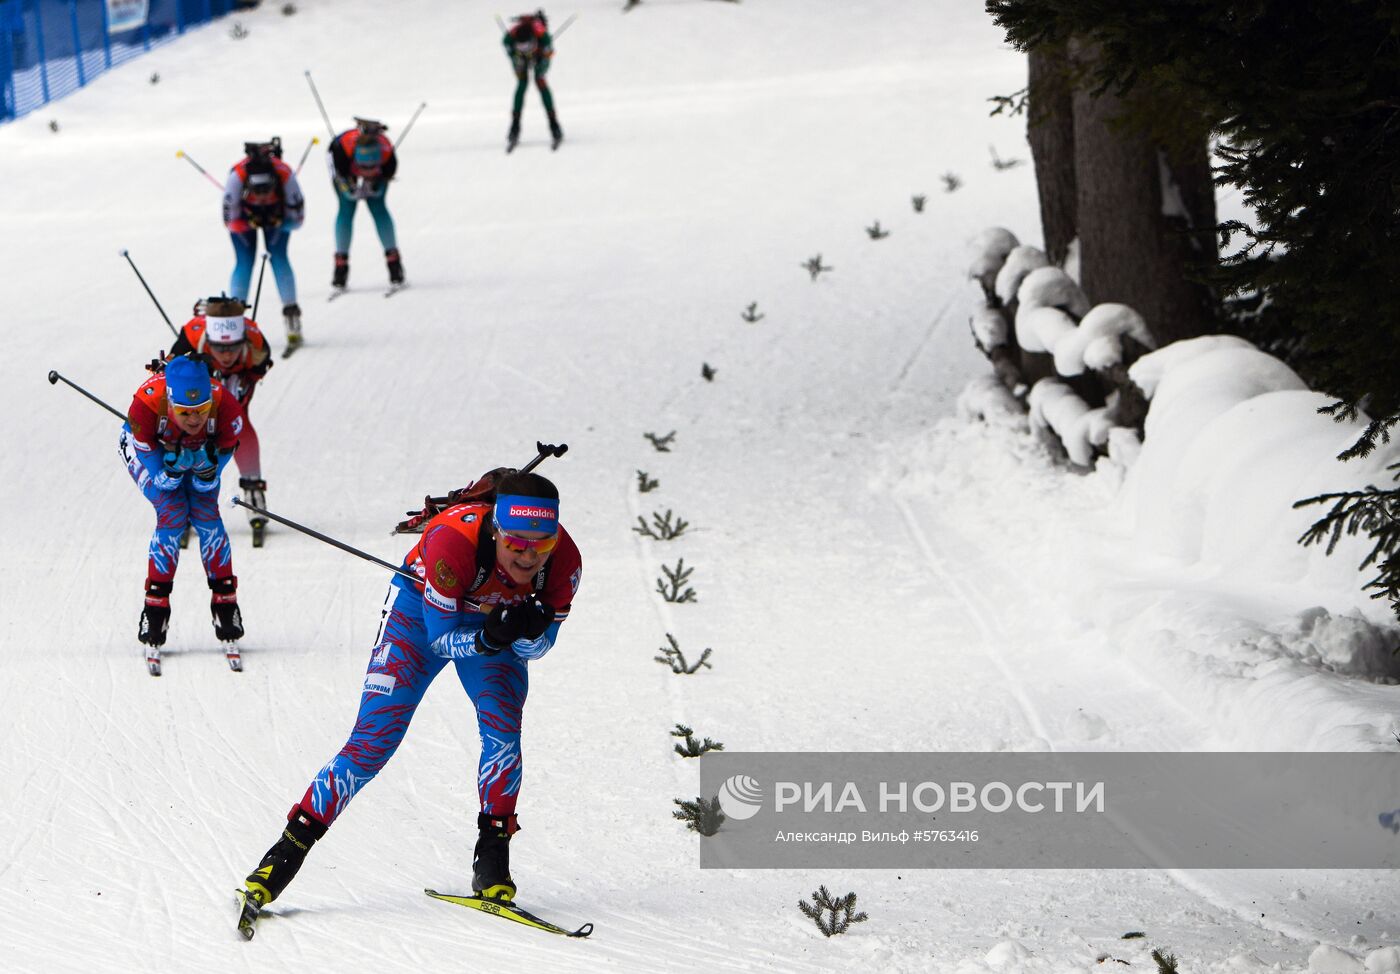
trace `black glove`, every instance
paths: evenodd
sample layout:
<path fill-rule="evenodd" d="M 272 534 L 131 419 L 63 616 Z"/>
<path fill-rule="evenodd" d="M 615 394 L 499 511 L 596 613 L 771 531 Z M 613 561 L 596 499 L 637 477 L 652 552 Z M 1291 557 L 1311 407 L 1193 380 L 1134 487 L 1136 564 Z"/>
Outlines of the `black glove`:
<path fill-rule="evenodd" d="M 516 639 L 536 639 L 543 635 L 553 621 L 553 609 L 534 596 L 522 603 L 510 606 L 497 605 L 487 619 L 482 630 L 482 636 L 478 641 L 489 655 L 509 647 Z"/>
<path fill-rule="evenodd" d="M 478 644 L 483 655 L 493 655 L 509 647 L 522 633 L 523 613 L 519 612 L 516 607 L 497 604 L 487 618 L 478 637 Z"/>
<path fill-rule="evenodd" d="M 513 608 L 513 611 L 517 611 L 522 615 L 521 629 L 522 633 L 521 638 L 533 640 L 542 636 L 553 622 L 554 612 L 553 608 L 536 597 L 532 597 L 525 602 Z"/>

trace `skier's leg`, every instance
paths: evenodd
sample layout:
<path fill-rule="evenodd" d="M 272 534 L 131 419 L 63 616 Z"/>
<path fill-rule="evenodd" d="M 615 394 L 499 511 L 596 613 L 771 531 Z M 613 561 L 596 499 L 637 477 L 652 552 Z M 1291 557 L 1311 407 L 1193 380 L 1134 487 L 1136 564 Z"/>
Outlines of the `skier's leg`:
<path fill-rule="evenodd" d="M 387 189 L 379 195 L 367 198 L 366 203 L 375 223 L 379 238 L 384 250 L 388 252 L 397 248 L 395 225 L 386 205 Z"/>
<path fill-rule="evenodd" d="M 189 509 L 183 486 L 174 490 L 161 490 L 154 485 L 149 473 L 137 455 L 135 442 L 130 433 L 124 429 L 119 438 L 119 448 L 130 475 L 143 495 L 155 508 L 157 522 L 149 545 L 148 562 L 148 581 L 172 583 L 179 559 L 179 538 L 189 522 Z"/>
<path fill-rule="evenodd" d="M 421 597 L 392 585 L 380 632 L 367 669 L 356 723 L 346 744 L 314 777 L 299 805 L 319 823 L 329 827 L 354 797 L 383 768 L 396 751 L 425 692 L 447 661 L 427 650 L 427 641 L 421 615 Z"/>
<path fill-rule="evenodd" d="M 297 304 L 295 276 L 288 257 L 288 245 L 291 231 L 278 227 L 264 230 L 264 240 L 268 252 L 279 294 L 284 306 L 293 306 Z"/>
<path fill-rule="evenodd" d="M 260 448 L 258 435 L 253 425 L 245 402 L 244 425 L 240 435 L 234 458 L 240 474 L 240 479 L 261 479 L 260 464 Z"/>
<path fill-rule="evenodd" d="M 509 902 L 516 894 L 516 886 L 510 874 L 510 839 L 519 827 L 515 810 L 522 778 L 521 721 L 528 688 L 528 671 L 524 661 L 508 650 L 496 656 L 456 659 L 458 676 L 476 708 L 481 745 L 478 788 L 481 811 L 478 817 L 478 836 L 473 855 L 473 891 L 482 896 Z"/>
<path fill-rule="evenodd" d="M 528 671 L 524 661 L 508 650 L 498 655 L 486 657 L 474 656 L 455 660 L 457 673 L 476 709 L 481 740 L 481 751 L 478 775 L 478 790 L 482 814 L 492 816 L 509 816 L 514 813 L 522 778 L 523 760 L 521 748 L 521 732 L 523 709 L 528 689 Z"/>
<path fill-rule="evenodd" d="M 545 77 L 550 61 L 544 60 L 536 64 L 535 82 L 543 103 L 547 116 L 549 127 L 556 146 L 562 138 L 562 129 L 557 116 L 552 92 Z"/>
<path fill-rule="evenodd" d="M 517 129 L 523 108 L 525 94 L 527 89 L 529 72 L 527 67 L 521 66 L 516 69 L 516 75 L 517 85 L 514 93 L 512 107 L 512 116 Z"/>
<path fill-rule="evenodd" d="M 246 301 L 249 291 L 257 242 L 257 230 L 252 229 L 239 233 L 229 233 L 235 253 L 236 261 L 230 282 L 229 291 L 230 295 Z"/>
<path fill-rule="evenodd" d="M 189 481 L 193 475 L 188 475 L 184 487 L 187 498 L 189 519 L 199 539 L 200 553 L 205 573 L 211 584 L 216 580 L 233 577 L 230 541 L 221 517 L 218 505 L 218 491 L 202 492 L 194 490 Z"/>
<path fill-rule="evenodd" d="M 357 202 L 355 198 L 337 190 L 338 208 L 334 231 L 335 237 L 335 249 L 337 253 L 348 255 L 353 233 L 353 223 Z"/>

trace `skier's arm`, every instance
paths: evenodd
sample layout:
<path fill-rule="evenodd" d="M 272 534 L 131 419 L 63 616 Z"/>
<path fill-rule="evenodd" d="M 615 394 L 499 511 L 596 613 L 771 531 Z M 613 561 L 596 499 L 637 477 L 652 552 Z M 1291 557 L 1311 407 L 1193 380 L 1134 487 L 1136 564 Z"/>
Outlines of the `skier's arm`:
<path fill-rule="evenodd" d="M 288 168 L 286 172 L 283 186 L 284 196 L 284 212 L 282 224 L 283 229 L 289 231 L 296 230 L 301 226 L 304 219 L 304 197 L 295 174 Z"/>
<path fill-rule="evenodd" d="M 136 457 L 142 465 L 148 478 L 160 489 L 168 490 L 178 486 L 182 475 L 165 469 L 165 455 L 157 439 L 157 418 L 148 405 L 135 396 L 128 412 L 126 427 L 131 433 L 130 441 L 134 448 Z"/>
<path fill-rule="evenodd" d="M 539 637 L 517 639 L 511 646 L 516 655 L 527 660 L 536 660 L 542 657 L 553 647 L 562 624 L 568 616 L 581 579 L 581 557 L 572 539 L 564 531 L 554 553 L 548 576 L 549 580 L 544 591 L 540 593 L 540 600 L 552 615 L 549 625 Z"/>
<path fill-rule="evenodd" d="M 385 161 L 381 168 L 379 179 L 381 185 L 386 182 L 393 179 L 397 171 L 398 161 L 397 154 L 390 144 Z"/>
<path fill-rule="evenodd" d="M 351 161 L 341 141 L 341 136 L 334 138 L 327 156 L 329 174 L 336 189 L 342 194 L 350 195 L 353 189 L 354 179 L 351 168 Z"/>
<path fill-rule="evenodd" d="M 182 330 L 166 356 L 165 361 L 169 361 L 180 356 L 194 351 L 193 347 L 190 342 L 185 332 Z"/>
<path fill-rule="evenodd" d="M 439 526 L 429 530 L 424 536 L 420 557 L 427 574 L 424 579 L 423 616 L 430 648 L 438 657 L 457 658 L 479 655 L 484 647 L 479 643 L 480 633 L 487 616 L 464 607 L 465 589 L 462 580 L 475 578 L 475 550 L 465 538 L 450 528 Z"/>
<path fill-rule="evenodd" d="M 244 233 L 250 228 L 242 212 L 242 193 L 243 183 L 237 169 L 231 169 L 226 183 L 222 203 L 223 222 L 231 233 Z"/>

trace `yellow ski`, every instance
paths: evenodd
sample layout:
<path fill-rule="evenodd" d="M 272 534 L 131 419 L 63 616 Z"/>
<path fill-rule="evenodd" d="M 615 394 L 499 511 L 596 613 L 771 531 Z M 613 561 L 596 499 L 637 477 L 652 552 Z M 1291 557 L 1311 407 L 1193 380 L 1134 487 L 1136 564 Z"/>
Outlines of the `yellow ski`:
<path fill-rule="evenodd" d="M 586 938 L 593 932 L 593 923 L 586 923 L 578 929 L 572 932 L 537 916 L 509 902 L 484 898 L 480 896 L 467 896 L 441 893 L 431 889 L 425 889 L 425 893 L 431 897 L 473 909 L 483 913 L 500 917 L 533 928 L 573 938 Z"/>

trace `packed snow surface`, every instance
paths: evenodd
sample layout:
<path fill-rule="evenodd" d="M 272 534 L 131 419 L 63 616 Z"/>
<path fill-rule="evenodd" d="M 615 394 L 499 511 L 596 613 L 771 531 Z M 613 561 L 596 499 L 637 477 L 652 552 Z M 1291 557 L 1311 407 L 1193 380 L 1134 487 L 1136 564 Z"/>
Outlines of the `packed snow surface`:
<path fill-rule="evenodd" d="M 0 132 L 8 344 L 4 406 L 4 719 L 0 967 L 10 971 L 433 971 L 1090 971 L 1164 947 L 1189 971 L 1395 970 L 1400 926 L 1391 876 L 1370 872 L 699 871 L 696 837 L 671 818 L 672 798 L 696 795 L 697 769 L 671 752 L 676 722 L 741 750 L 1384 750 L 1398 728 L 1383 612 L 1361 592 L 1352 554 L 1326 567 L 1265 530 L 1288 500 L 1333 484 L 1333 468 L 1282 480 L 1303 449 L 1274 424 L 1310 429 L 1314 398 L 1236 347 L 1207 400 L 1170 403 L 1177 369 L 1160 364 L 1161 460 L 1150 436 L 1126 484 L 1117 464 L 1077 477 L 1056 466 L 994 383 L 968 332 L 967 242 L 991 225 L 1034 236 L 1038 210 L 1030 166 L 994 171 L 986 150 L 1027 157 L 1022 123 L 987 117 L 987 97 L 1022 87 L 1026 68 L 976 4 L 908 0 L 695 2 L 592 0 L 549 11 L 555 24 L 577 11 L 550 73 L 567 141 L 553 154 L 533 90 L 519 150 L 503 154 L 512 82 L 489 4 L 299 0 L 294 17 L 265 2 L 234 40 L 225 21 L 193 32 Z M 239 511 L 228 511 L 245 624 L 243 674 L 224 666 L 193 549 L 178 574 L 164 677 L 148 677 L 135 636 L 152 514 L 118 461 L 115 418 L 43 377 L 54 368 L 121 409 L 170 335 L 118 252 L 127 248 L 172 319 L 226 285 L 232 257 L 213 189 L 175 151 L 221 175 L 246 141 L 281 135 L 291 160 L 324 129 L 302 73 L 310 68 L 338 128 L 360 114 L 401 126 L 424 100 L 389 197 L 412 287 L 386 302 L 382 259 L 367 215 L 358 217 L 348 295 L 328 305 L 334 202 L 317 158 L 304 171 L 309 217 L 292 242 L 308 347 L 272 370 L 253 404 L 272 509 L 395 562 L 409 545 L 387 533 L 404 511 L 495 466 L 530 460 L 536 439 L 571 447 L 546 465 L 586 564 L 579 599 L 553 653 L 532 667 L 521 818 L 512 861 L 523 905 L 565 923 L 595 922 L 591 941 L 555 939 L 425 898 L 420 890 L 466 888 L 475 830 L 476 721 L 456 681 L 438 680 L 396 757 L 336 824 L 248 944 L 234 934 L 233 890 L 277 836 L 286 812 L 350 729 L 387 582 L 385 571 L 283 528 L 254 552 Z M 820 885 L 857 892 L 870 921 L 827 941 L 795 906 Z M 1214 478 L 1247 456 L 1256 466 L 1250 509 L 1227 508 Z M 714 668 L 681 677 L 653 661 L 667 633 Z M 692 524 L 674 541 L 647 540 L 631 528 L 668 508 Z M 695 603 L 661 602 L 655 580 L 684 557 Z M 258 315 L 280 347 L 279 302 L 269 279 Z M 1006 298 L 1039 262 L 1022 247 Z M 800 265 L 817 252 L 834 269 L 813 283 Z M 1133 481 L 1156 468 L 1180 490 Z M 877 217 L 892 233 L 876 243 L 862 229 Z M 667 453 L 644 438 L 676 432 Z"/>

